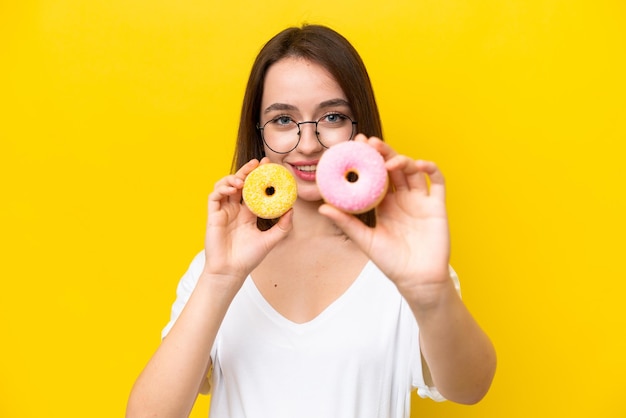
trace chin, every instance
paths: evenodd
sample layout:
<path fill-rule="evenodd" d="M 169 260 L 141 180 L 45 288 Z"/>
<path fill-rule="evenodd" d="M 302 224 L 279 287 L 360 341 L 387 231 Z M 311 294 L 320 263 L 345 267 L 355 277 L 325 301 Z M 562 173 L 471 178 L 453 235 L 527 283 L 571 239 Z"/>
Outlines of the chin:
<path fill-rule="evenodd" d="M 323 203 L 323 199 L 318 191 L 314 193 L 308 193 L 306 191 L 302 192 L 298 192 L 298 200 L 309 203 L 316 203 L 321 204 Z"/>

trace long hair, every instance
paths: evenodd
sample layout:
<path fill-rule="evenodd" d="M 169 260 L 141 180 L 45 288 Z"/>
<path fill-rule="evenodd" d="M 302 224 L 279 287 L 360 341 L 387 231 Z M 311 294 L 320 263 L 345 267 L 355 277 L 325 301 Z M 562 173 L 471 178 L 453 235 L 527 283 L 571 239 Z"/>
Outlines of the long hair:
<path fill-rule="evenodd" d="M 270 66 L 283 58 L 290 57 L 302 58 L 323 66 L 337 82 L 347 98 L 354 116 L 358 123 L 357 131 L 368 136 L 376 136 L 382 139 L 382 126 L 378 109 L 367 70 L 358 53 L 346 38 L 330 28 L 319 25 L 304 25 L 300 27 L 293 27 L 283 30 L 267 42 L 257 56 L 251 70 L 244 96 L 236 146 L 231 168 L 233 173 L 252 159 L 260 159 L 265 156 L 263 142 L 259 131 L 256 126 L 259 122 L 265 77 Z M 374 210 L 356 216 L 369 226 L 375 226 L 375 214 Z M 276 222 L 259 219 L 259 228 L 266 229 Z"/>

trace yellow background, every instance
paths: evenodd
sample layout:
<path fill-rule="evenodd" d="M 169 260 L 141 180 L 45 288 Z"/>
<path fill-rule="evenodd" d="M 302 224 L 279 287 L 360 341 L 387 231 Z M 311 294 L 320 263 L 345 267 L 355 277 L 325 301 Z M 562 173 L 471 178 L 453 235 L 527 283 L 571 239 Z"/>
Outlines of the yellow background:
<path fill-rule="evenodd" d="M 415 399 L 414 417 L 626 417 L 624 398 L 626 368 L 624 247 L 626 107 L 626 3 L 622 0 L 403 0 L 366 4 L 360 0 L 272 2 L 254 1 L 41 0 L 0 3 L 0 232 L 1 236 L 0 289 L 0 417 L 121 417 L 132 383 L 159 342 L 159 332 L 167 321 L 177 282 L 193 256 L 202 248 L 207 196 L 213 185 L 229 168 L 243 90 L 252 60 L 264 41 L 285 26 L 307 22 L 328 24 L 353 41 L 369 68 L 382 113 L 387 140 L 401 152 L 439 162 L 447 177 L 453 244 L 452 263 L 462 277 L 464 300 L 491 336 L 499 353 L 499 369 L 491 391 L 481 404 L 470 407 Z M 192 416 L 205 417 L 209 399 L 201 397 Z"/>

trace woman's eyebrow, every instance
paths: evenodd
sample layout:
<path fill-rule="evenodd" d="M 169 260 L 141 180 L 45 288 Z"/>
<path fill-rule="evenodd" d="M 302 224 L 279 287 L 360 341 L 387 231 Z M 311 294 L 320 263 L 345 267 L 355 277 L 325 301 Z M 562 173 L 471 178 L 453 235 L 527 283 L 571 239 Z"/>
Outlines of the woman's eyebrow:
<path fill-rule="evenodd" d="M 274 111 L 283 111 L 288 110 L 292 111 L 297 110 L 297 107 L 289 104 L 281 103 L 274 103 L 264 109 L 264 114 Z"/>
<path fill-rule="evenodd" d="M 334 99 L 333 99 L 321 102 L 319 105 L 319 108 L 340 107 L 350 107 L 350 105 L 348 101 L 344 99 L 338 98 Z"/>
<path fill-rule="evenodd" d="M 349 103 L 346 99 L 337 98 L 336 99 L 332 99 L 321 102 L 318 106 L 318 108 L 322 109 L 334 107 L 350 107 Z M 290 104 L 282 103 L 273 103 L 263 110 L 264 114 L 274 111 L 295 111 L 299 109 L 295 106 Z"/>

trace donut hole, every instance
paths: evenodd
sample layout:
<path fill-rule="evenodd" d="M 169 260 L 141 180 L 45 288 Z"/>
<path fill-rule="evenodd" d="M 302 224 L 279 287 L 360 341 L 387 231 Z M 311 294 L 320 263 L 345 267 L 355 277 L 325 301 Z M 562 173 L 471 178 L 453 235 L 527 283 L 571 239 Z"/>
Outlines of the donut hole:
<path fill-rule="evenodd" d="M 357 182 L 359 177 L 358 172 L 357 172 L 353 170 L 349 170 L 345 175 L 345 177 L 348 182 L 353 183 Z"/>
<path fill-rule="evenodd" d="M 268 186 L 265 190 L 265 194 L 268 196 L 270 196 L 274 195 L 275 191 L 275 188 L 272 186 Z"/>

